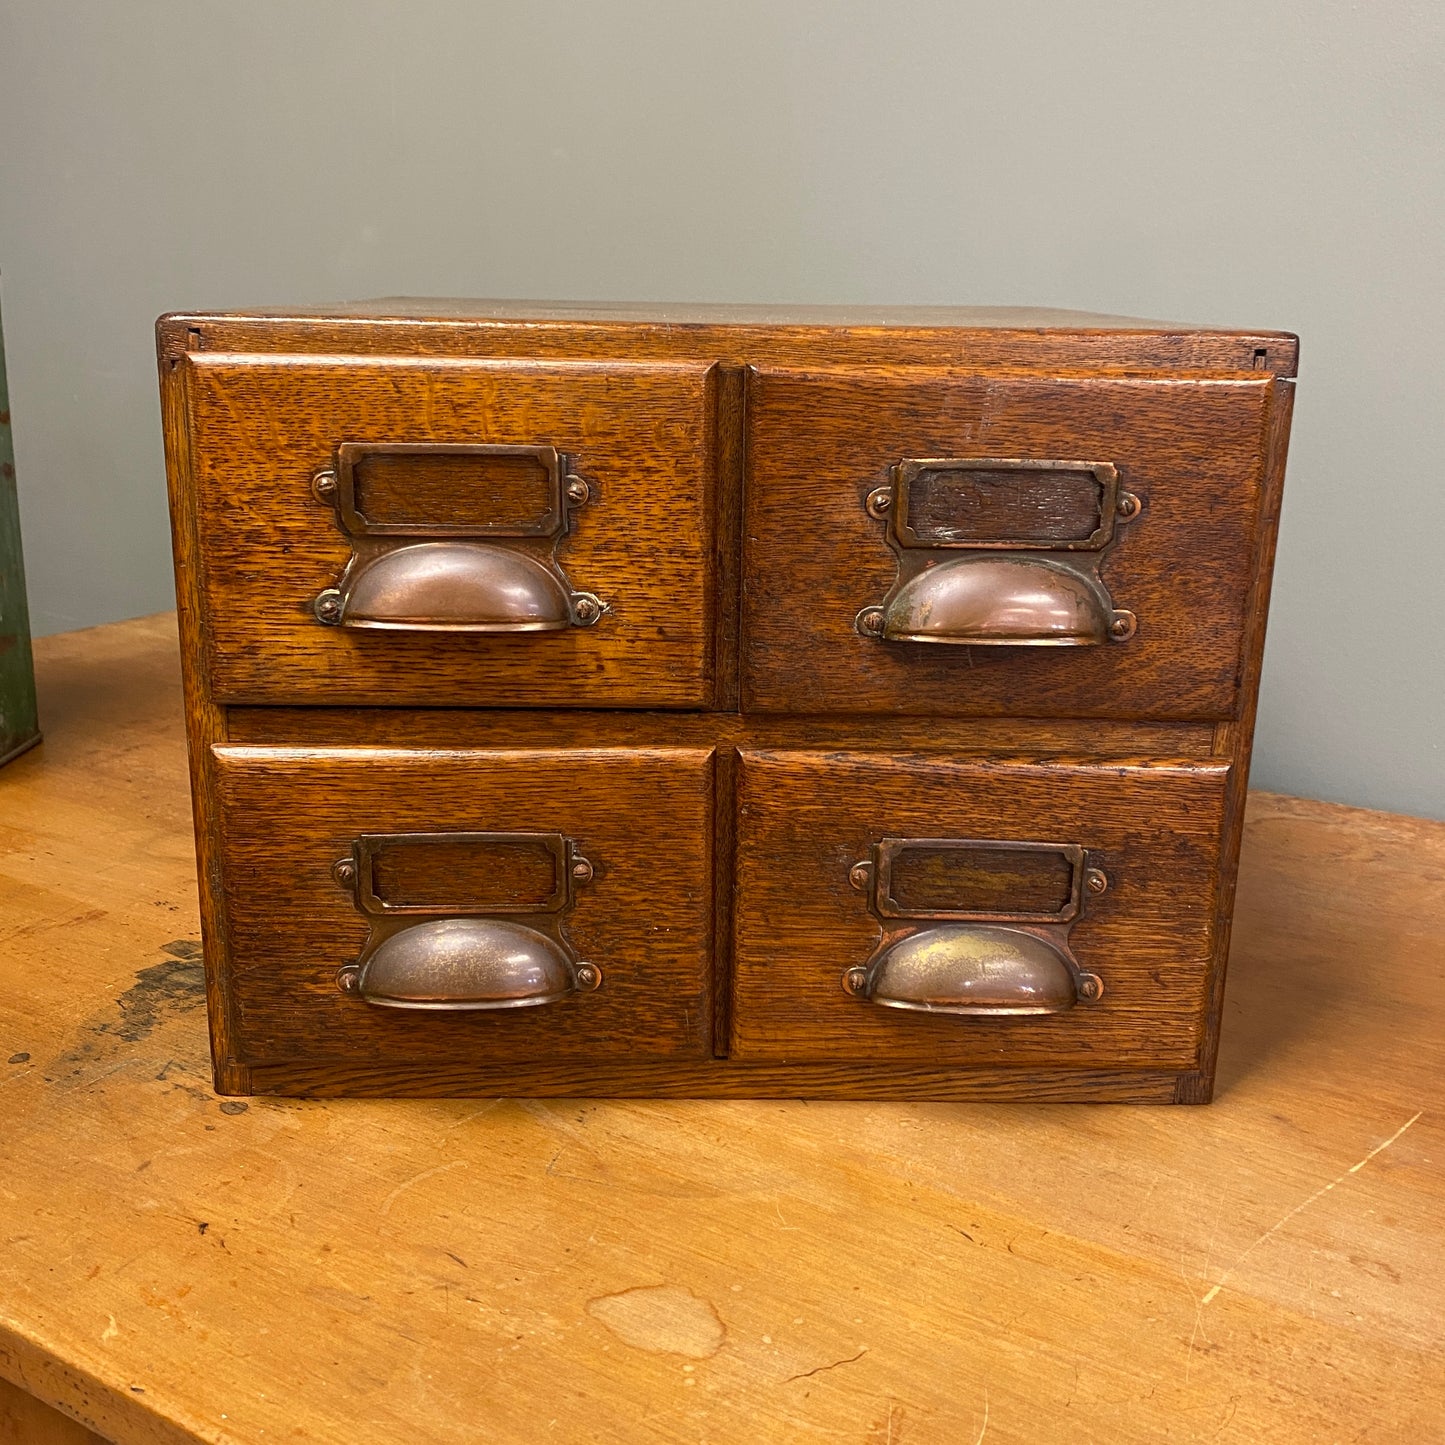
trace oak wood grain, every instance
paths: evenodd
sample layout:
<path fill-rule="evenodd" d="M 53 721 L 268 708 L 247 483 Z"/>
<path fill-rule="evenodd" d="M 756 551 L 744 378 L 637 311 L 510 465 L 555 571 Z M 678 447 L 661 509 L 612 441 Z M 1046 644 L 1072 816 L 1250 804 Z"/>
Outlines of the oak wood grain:
<path fill-rule="evenodd" d="M 1211 1098 L 1223 1016 L 1223 1001 L 1250 770 L 1270 596 L 1295 393 L 1294 383 L 1276 380 L 1266 436 L 1258 560 L 1249 586 L 1238 718 L 1219 725 L 1215 750 L 1218 756 L 1235 758 L 1227 800 L 1221 857 L 1221 885 L 1218 896 L 1219 967 L 1215 970 L 1201 1053 L 1201 1067 L 1196 1079 L 1181 1082 L 1180 1101 L 1208 1103 Z"/>
<path fill-rule="evenodd" d="M 235 1061 L 248 1066 L 292 1060 L 397 1069 L 446 1061 L 476 1064 L 706 1056 L 712 1048 L 712 756 L 704 749 L 447 752 L 226 747 L 217 750 L 216 789 L 236 1016 Z M 433 1013 L 373 1006 L 338 989 L 337 970 L 359 957 L 368 935 L 368 921 L 330 872 L 361 834 L 473 832 L 557 832 L 574 841 L 596 872 L 591 882 L 577 889 L 562 924 L 576 955 L 601 969 L 602 987 L 543 1006 L 495 1011 Z M 460 875 L 455 880 L 456 903 L 465 908 L 477 903 Z"/>
<path fill-rule="evenodd" d="M 1028 718 L 875 717 L 854 715 L 697 713 L 677 711 L 387 709 L 239 707 L 226 710 L 228 736 L 236 742 L 441 748 L 592 745 L 596 746 L 869 747 L 923 749 L 959 754 L 1005 753 L 1011 756 L 1113 756 L 1208 757 L 1216 755 L 1214 726 L 1206 723 L 1100 719 Z"/>
<path fill-rule="evenodd" d="M 1203 379 L 1051 377 L 877 367 L 867 370 L 755 371 L 750 378 L 745 496 L 743 699 L 748 709 L 1189 718 L 1232 716 L 1243 659 L 1246 600 L 1257 563 L 1261 471 L 1272 378 L 1264 374 Z M 1117 528 L 1100 571 L 1115 606 L 1138 614 L 1138 632 L 1127 642 L 1078 647 L 973 647 L 884 642 L 858 635 L 854 622 L 859 609 L 881 603 L 897 573 L 897 560 L 863 502 L 905 458 L 1014 458 L 1114 463 L 1124 488 L 1143 499 L 1143 513 Z"/>
<path fill-rule="evenodd" d="M 1180 1103 L 1181 1080 L 1193 1079 L 1193 1071 L 1033 1066 L 1025 1071 L 937 1064 L 775 1061 L 729 1057 L 701 1063 L 685 1059 L 660 1064 L 643 1058 L 620 1057 L 603 1062 L 498 1065 L 447 1062 L 396 1067 L 349 1061 L 319 1063 L 308 1057 L 250 1067 L 246 1095 L 373 1098 L 648 1099 L 745 1099 L 1084 1104 L 1118 1103 L 1159 1105 Z"/>
<path fill-rule="evenodd" d="M 234 356 L 186 354 L 192 484 L 179 503 L 193 512 L 200 547 L 199 604 L 205 618 L 205 665 L 218 702 L 508 705 L 705 706 L 711 703 L 714 659 L 714 403 L 712 370 L 704 364 L 614 364 Z M 555 447 L 572 455 L 594 494 L 556 551 L 571 588 L 597 594 L 608 610 L 595 626 L 543 633 L 491 635 L 360 630 L 319 624 L 310 607 L 317 593 L 336 584 L 352 552 L 332 510 L 312 496 L 311 480 L 345 441 L 488 443 Z"/>
<path fill-rule="evenodd" d="M 1215 957 L 1213 897 L 1228 767 L 1206 762 L 1143 765 L 1124 759 L 1087 765 L 1013 763 L 1004 758 L 966 764 L 934 755 L 779 752 L 741 755 L 732 1050 L 737 1059 L 993 1065 L 999 1068 L 1195 1068 Z M 1107 893 L 1087 901 L 1069 939 L 1080 966 L 1104 979 L 1104 999 L 1060 1014 L 1010 1019 L 927 1014 L 868 1005 L 842 991 L 842 972 L 867 963 L 883 936 L 865 895 L 849 885 L 849 869 L 881 839 L 910 837 L 1080 844 L 1109 880 Z"/>
<path fill-rule="evenodd" d="M 207 960 L 206 983 L 211 1044 L 218 1070 L 234 1053 L 235 1007 L 230 981 L 226 925 L 217 842 L 218 819 L 213 804 L 213 745 L 226 738 L 227 715 L 214 699 L 209 666 L 208 619 L 203 605 L 201 583 L 204 561 L 193 496 L 194 460 L 188 414 L 190 372 L 184 351 L 159 357 L 161 406 L 177 600 L 177 623 L 181 648 L 196 868 L 199 882 L 202 936 Z M 200 333 L 186 329 L 182 345 L 194 346 Z M 244 1087 L 244 1074 L 238 1073 L 227 1080 L 229 1087 Z"/>
<path fill-rule="evenodd" d="M 523 1091 L 864 1093 L 965 1097 L 1020 1089 L 955 1061 L 928 1077 L 907 1059 L 837 1078 L 819 1064 L 727 1058 L 738 980 L 733 977 L 736 752 L 785 748 L 929 755 L 929 768 L 963 760 L 1218 759 L 1221 769 L 1247 760 L 1284 435 L 1295 338 L 1075 314 L 950 308 L 876 312 L 416 302 L 286 313 L 163 317 L 157 330 L 190 679 L 198 837 L 219 1087 L 464 1091 L 509 1085 Z M 349 1052 L 338 1037 L 314 1053 L 308 996 L 236 962 L 237 916 L 260 917 L 258 818 L 284 844 L 298 833 L 294 812 L 268 812 L 260 794 L 233 809 L 227 833 L 253 852 L 223 862 L 215 743 L 257 748 L 404 750 L 407 768 L 426 769 L 425 751 L 695 748 L 709 758 L 710 798 L 686 847 L 709 859 L 697 881 L 713 955 L 702 960 L 714 1059 L 673 1056 L 674 1074 L 648 1059 L 662 1020 L 639 1012 L 631 1054 L 599 1058 L 595 1039 L 555 1065 L 510 1055 Z M 898 454 L 957 454 L 959 436 L 1118 464 L 1146 501 L 1103 563 L 1117 606 L 1147 606 L 1140 635 L 1124 646 L 1086 649 L 889 649 L 851 633 L 859 598 L 845 607 L 847 637 L 806 631 L 865 572 L 864 551 L 880 560 L 879 597 L 893 572 L 879 523 L 863 515 L 854 457 L 900 423 L 909 434 Z M 596 628 L 534 638 L 397 637 L 321 627 L 307 604 L 339 571 L 351 549 L 308 485 L 342 440 L 546 443 L 574 453 L 598 493 L 559 555 L 574 585 L 624 597 Z M 1206 1099 L 1221 999 L 1214 967 L 1202 1049 L 1185 1061 L 1182 1040 L 1199 1023 L 1192 995 L 1155 1040 L 1171 1069 L 1139 1087 L 1149 1098 Z M 1119 1097 L 1112 1063 L 1072 1056 L 1072 1083 L 1039 1071 L 1039 1097 Z M 1242 781 L 1236 771 L 1226 812 L 1223 868 L 1195 880 L 1222 937 Z M 247 1020 L 266 1016 L 270 1041 L 260 1056 L 236 1043 L 248 986 Z M 272 960 L 297 942 L 284 916 L 263 945 Z M 307 935 L 318 958 L 338 942 L 329 922 Z M 392 500 L 406 512 L 432 483 L 407 483 Z M 1131 1048 L 1160 1022 L 1141 1013 Z M 356 754 L 358 779 L 379 756 Z"/>
<path fill-rule="evenodd" d="M 0 1378 L 0 1445 L 107 1445 L 101 1437 L 67 1415 L 61 1413 L 5 1379 Z"/>
<path fill-rule="evenodd" d="M 36 643 L 45 744 L 0 777 L 0 1375 L 122 1445 L 223 1445 L 304 1436 L 318 1445 L 548 1438 L 561 1442 L 830 1438 L 910 1445 L 972 1443 L 1058 1441 L 1420 1444 L 1445 1416 L 1445 1278 L 1438 1242 L 1445 1197 L 1445 1133 L 1434 1101 L 1444 1063 L 1445 825 L 1256 793 L 1247 812 L 1216 1103 L 1208 1110 L 879 1102 L 216 1099 L 209 1087 L 175 624 L 163 617 Z"/>
<path fill-rule="evenodd" d="M 183 352 L 193 331 L 206 349 L 225 351 L 527 356 L 611 356 L 718 360 L 732 364 L 873 363 L 883 346 L 898 363 L 1012 367 L 1139 368 L 1168 370 L 1257 369 L 1292 377 L 1297 364 L 1298 338 L 1285 332 L 1236 330 L 1036 308 L 980 307 L 794 307 L 617 305 L 389 299 L 382 302 L 240 314 L 174 314 L 161 317 L 157 326 L 163 353 Z"/>

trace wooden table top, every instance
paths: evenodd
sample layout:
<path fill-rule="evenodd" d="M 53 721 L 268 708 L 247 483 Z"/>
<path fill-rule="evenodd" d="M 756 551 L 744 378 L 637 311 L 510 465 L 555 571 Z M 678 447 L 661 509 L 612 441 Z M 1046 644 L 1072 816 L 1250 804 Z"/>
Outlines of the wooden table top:
<path fill-rule="evenodd" d="M 1251 798 L 1216 1102 L 1207 1108 L 826 1103 L 219 1100 L 210 1090 L 173 620 L 161 617 L 48 639 L 37 646 L 45 744 L 0 774 L 0 1374 L 117 1442 L 841 1441 L 920 1445 L 925 1442 L 1422 1441 L 1445 1439 L 1445 1138 L 1435 1097 L 1445 1066 L 1445 825 L 1262 794 Z"/>

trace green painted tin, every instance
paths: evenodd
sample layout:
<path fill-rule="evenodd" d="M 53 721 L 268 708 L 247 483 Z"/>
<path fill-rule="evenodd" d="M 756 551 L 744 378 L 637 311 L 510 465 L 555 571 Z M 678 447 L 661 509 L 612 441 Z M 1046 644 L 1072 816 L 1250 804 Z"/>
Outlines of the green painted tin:
<path fill-rule="evenodd" d="M 34 680 L 28 609 L 23 565 L 15 467 L 3 344 L 3 327 L 0 327 L 0 764 L 9 761 L 40 741 Z"/>

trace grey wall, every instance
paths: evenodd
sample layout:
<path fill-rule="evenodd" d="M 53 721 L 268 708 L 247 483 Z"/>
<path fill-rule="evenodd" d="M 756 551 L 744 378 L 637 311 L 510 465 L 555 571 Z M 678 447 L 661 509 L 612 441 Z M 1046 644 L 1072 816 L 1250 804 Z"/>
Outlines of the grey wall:
<path fill-rule="evenodd" d="M 431 0 L 0 0 L 0 263 L 33 612 L 40 633 L 167 608 L 172 597 L 150 329 L 157 312 L 401 293 L 593 298 L 1033 303 L 1300 331 L 1304 354 L 1254 776 L 1260 786 L 1445 817 L 1441 548 L 1445 530 L 1445 8 L 1435 0 L 1200 0 L 821 3 L 817 0 L 632 0 L 563 4 Z"/>

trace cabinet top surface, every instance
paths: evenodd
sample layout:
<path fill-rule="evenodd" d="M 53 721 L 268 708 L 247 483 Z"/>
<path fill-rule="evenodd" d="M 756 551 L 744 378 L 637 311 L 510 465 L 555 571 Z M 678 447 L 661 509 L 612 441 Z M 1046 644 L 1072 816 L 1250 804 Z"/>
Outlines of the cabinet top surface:
<path fill-rule="evenodd" d="M 627 323 L 661 326 L 799 327 L 833 329 L 918 329 L 1185 332 L 1221 332 L 1230 334 L 1289 335 L 1283 332 L 1149 319 L 1067 309 L 1005 306 L 745 304 L 689 302 L 595 302 L 550 300 L 411 297 L 387 297 L 332 303 L 260 308 L 211 314 L 217 316 L 301 319 L 387 319 L 467 322 L 604 324 Z"/>

